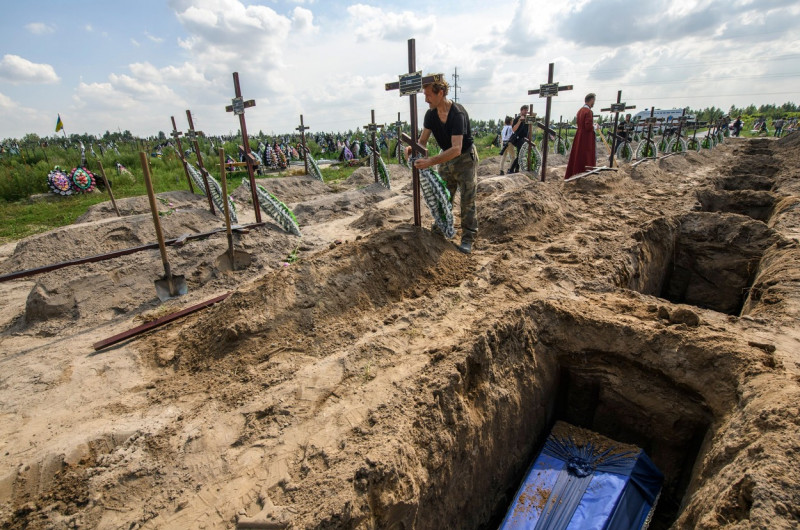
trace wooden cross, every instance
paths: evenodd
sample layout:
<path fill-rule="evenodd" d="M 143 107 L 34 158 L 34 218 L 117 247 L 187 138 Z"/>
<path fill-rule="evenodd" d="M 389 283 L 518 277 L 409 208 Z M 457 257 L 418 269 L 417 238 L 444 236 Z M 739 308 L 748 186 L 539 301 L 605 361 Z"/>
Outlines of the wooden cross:
<path fill-rule="evenodd" d="M 444 80 L 444 74 L 436 74 L 423 76 L 421 71 L 416 71 L 415 39 L 408 39 L 408 74 L 400 75 L 398 82 L 385 83 L 385 91 L 398 89 L 401 96 L 409 96 L 410 110 L 410 136 L 402 134 L 400 138 L 412 148 L 412 154 L 427 157 L 427 148 L 418 143 L 418 122 L 416 94 L 422 91 L 424 85 L 439 81 Z M 420 193 L 420 182 L 419 171 L 412 162 L 412 185 L 414 209 L 414 226 L 421 226 Z"/>
<path fill-rule="evenodd" d="M 300 118 L 300 124 L 295 130 L 300 131 L 303 150 L 303 157 L 304 161 L 305 173 L 308 174 L 308 152 L 305 135 L 305 131 L 311 128 L 304 125 L 303 115 L 301 113 Z"/>
<path fill-rule="evenodd" d="M 609 159 L 609 167 L 614 167 L 614 157 L 617 144 L 617 134 L 618 120 L 620 112 L 624 112 L 626 110 L 635 109 L 637 106 L 626 106 L 626 104 L 621 101 L 622 91 L 618 90 L 617 99 L 616 103 L 612 103 L 609 108 L 601 109 L 602 112 L 611 112 L 615 113 L 614 125 L 612 138 L 611 151 Z"/>
<path fill-rule="evenodd" d="M 379 181 L 377 166 L 378 163 L 377 158 L 381 153 L 377 150 L 376 137 L 377 130 L 384 127 L 384 125 L 378 125 L 375 121 L 375 112 L 373 108 L 371 111 L 371 122 L 364 126 L 365 130 L 371 132 L 371 147 L 374 153 L 372 168 L 373 175 L 376 183 Z"/>
<path fill-rule="evenodd" d="M 195 131 L 191 112 L 188 108 L 186 111 L 187 118 L 189 125 L 189 129 L 186 134 L 187 139 L 191 142 L 194 148 L 198 163 L 205 187 L 209 207 L 212 214 L 216 215 L 215 209 L 212 198 L 207 176 L 207 172 L 204 165 L 197 138 L 198 136 L 203 134 L 202 131 Z"/>
<path fill-rule="evenodd" d="M 532 103 L 530 107 L 531 111 L 526 117 L 525 122 L 528 126 L 527 141 L 529 145 L 527 159 L 527 163 L 528 171 L 531 171 L 532 165 L 532 155 L 534 147 L 533 138 L 534 140 L 533 131 L 534 127 L 537 122 L 537 114 L 534 112 L 532 112 L 533 107 Z"/>
<path fill-rule="evenodd" d="M 251 191 L 252 200 L 255 213 L 256 222 L 261 224 L 261 214 L 254 175 L 254 167 L 257 161 L 251 151 L 248 138 L 245 117 L 245 108 L 249 108 L 256 105 L 255 100 L 250 100 L 244 101 L 241 92 L 238 72 L 234 72 L 233 77 L 235 96 L 232 100 L 232 104 L 225 107 L 226 111 L 230 112 L 239 117 L 240 127 L 245 155 L 245 159 Z"/>
<path fill-rule="evenodd" d="M 652 133 L 653 125 L 658 121 L 654 116 L 654 107 L 651 107 L 650 117 L 645 119 L 645 121 L 648 125 L 647 143 L 649 144 L 652 140 Z"/>
<path fill-rule="evenodd" d="M 559 86 L 559 83 L 553 82 L 554 72 L 554 63 L 549 63 L 548 80 L 547 84 L 541 84 L 539 89 L 532 90 L 528 90 L 528 95 L 539 94 L 539 98 L 547 98 L 546 106 L 545 121 L 544 125 L 546 130 L 549 129 L 552 97 L 557 97 L 559 92 L 573 89 L 572 85 Z M 548 145 L 548 134 L 545 133 L 543 139 L 541 181 L 544 182 L 546 173 Z"/>
<path fill-rule="evenodd" d="M 684 124 L 688 121 L 688 117 L 686 117 L 686 109 L 685 107 L 682 111 L 681 117 L 677 118 L 678 124 L 678 126 L 676 136 L 676 142 L 679 142 L 680 140 L 682 129 Z"/>
<path fill-rule="evenodd" d="M 173 128 L 171 135 L 174 139 L 177 146 L 178 156 L 182 163 L 185 174 L 191 193 L 194 193 L 193 185 L 189 173 L 186 161 L 184 155 L 181 142 L 179 137 L 183 134 L 177 130 L 176 122 L 174 116 L 171 116 L 171 121 Z"/>

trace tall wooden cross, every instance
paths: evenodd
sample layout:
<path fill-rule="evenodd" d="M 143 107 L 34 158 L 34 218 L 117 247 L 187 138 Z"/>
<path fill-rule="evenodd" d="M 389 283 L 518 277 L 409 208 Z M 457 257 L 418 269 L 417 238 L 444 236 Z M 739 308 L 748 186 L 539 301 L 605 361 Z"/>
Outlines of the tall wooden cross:
<path fill-rule="evenodd" d="M 377 150 L 376 137 L 377 130 L 385 126 L 376 124 L 375 119 L 375 112 L 373 108 L 371 111 L 371 122 L 364 126 L 365 130 L 371 132 L 371 147 L 374 153 L 372 165 L 372 171 L 374 176 L 375 182 L 379 182 L 377 166 L 378 162 L 377 157 L 379 157 L 381 153 Z"/>
<path fill-rule="evenodd" d="M 300 118 L 300 125 L 294 130 L 298 130 L 300 132 L 303 151 L 303 157 L 304 161 L 305 173 L 308 174 L 308 149 L 306 144 L 305 131 L 306 130 L 310 129 L 310 127 L 304 125 L 303 115 L 301 113 Z"/>
<path fill-rule="evenodd" d="M 212 214 L 216 214 L 207 177 L 207 172 L 205 168 L 197 139 L 199 135 L 203 135 L 202 131 L 196 131 L 194 127 L 191 111 L 187 108 L 186 113 L 189 125 L 189 129 L 186 134 L 187 139 L 191 142 L 194 148 L 198 163 L 205 187 L 209 207 Z"/>
<path fill-rule="evenodd" d="M 635 109 L 637 106 L 628 106 L 623 102 L 621 101 L 622 91 L 618 90 L 617 99 L 616 103 L 612 103 L 609 108 L 601 109 L 602 112 L 611 112 L 615 113 L 614 126 L 612 132 L 612 138 L 611 151 L 609 159 L 609 167 L 614 167 L 614 157 L 617 144 L 617 133 L 618 121 L 620 112 L 624 112 L 626 110 Z"/>
<path fill-rule="evenodd" d="M 652 140 L 652 133 L 653 127 L 657 120 L 654 116 L 654 107 L 651 107 L 651 111 L 649 117 L 644 120 L 648 125 L 648 130 L 647 137 L 646 141 L 648 146 Z"/>
<path fill-rule="evenodd" d="M 686 108 L 683 108 L 681 116 L 677 119 L 678 125 L 676 135 L 676 142 L 680 142 L 681 135 L 683 127 L 687 122 L 688 118 L 686 115 Z"/>
<path fill-rule="evenodd" d="M 234 72 L 233 77 L 235 96 L 232 100 L 232 104 L 225 107 L 226 111 L 230 112 L 239 117 L 240 127 L 245 155 L 245 159 L 251 191 L 252 200 L 255 214 L 256 222 L 261 223 L 261 214 L 254 175 L 254 167 L 257 161 L 251 151 L 247 131 L 245 117 L 245 108 L 249 108 L 256 105 L 255 100 L 250 100 L 244 101 L 241 92 L 238 72 Z"/>
<path fill-rule="evenodd" d="M 416 70 L 415 39 L 408 39 L 408 74 L 399 75 L 399 81 L 385 84 L 385 91 L 399 89 L 400 96 L 409 96 L 410 108 L 410 136 L 402 134 L 400 138 L 412 148 L 412 155 L 427 156 L 427 148 L 418 143 L 418 122 L 416 94 L 422 91 L 424 85 L 439 81 L 444 80 L 444 73 L 423 76 L 422 72 Z M 412 164 L 412 184 L 414 208 L 414 226 L 421 226 L 420 193 L 420 185 L 419 170 Z"/>
<path fill-rule="evenodd" d="M 398 140 L 398 142 L 402 131 L 403 122 L 401 120 L 401 114 L 399 111 L 398 114 L 397 121 L 393 124 L 396 128 L 397 132 L 396 132 Z"/>
<path fill-rule="evenodd" d="M 177 146 L 178 156 L 182 163 L 185 174 L 191 193 L 195 193 L 194 192 L 192 181 L 190 177 L 181 142 L 179 137 L 183 134 L 177 130 L 176 122 L 174 116 L 171 116 L 171 121 L 173 128 L 171 135 L 174 139 Z"/>
<path fill-rule="evenodd" d="M 530 109 L 531 109 L 530 113 L 526 116 L 525 121 L 528 127 L 528 131 L 527 138 L 528 146 L 527 165 L 528 171 L 531 171 L 532 165 L 532 155 L 534 148 L 534 142 L 535 136 L 533 132 L 537 122 L 537 114 L 532 111 L 533 106 L 531 103 Z"/>
<path fill-rule="evenodd" d="M 541 84 L 539 89 L 528 90 L 528 95 L 538 94 L 540 98 L 547 98 L 545 118 L 545 133 L 543 138 L 542 157 L 541 181 L 544 182 L 546 173 L 548 150 L 548 134 L 550 118 L 552 97 L 557 97 L 559 92 L 573 89 L 572 85 L 559 86 L 559 83 L 553 82 L 554 72 L 554 63 L 549 63 L 548 78 L 547 84 Z"/>

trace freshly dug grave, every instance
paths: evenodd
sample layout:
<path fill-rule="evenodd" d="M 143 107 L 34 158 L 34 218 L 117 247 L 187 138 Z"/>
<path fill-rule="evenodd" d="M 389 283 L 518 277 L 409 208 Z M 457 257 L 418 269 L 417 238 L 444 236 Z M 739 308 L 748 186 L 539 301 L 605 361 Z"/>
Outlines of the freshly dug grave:
<path fill-rule="evenodd" d="M 473 255 L 463 256 L 451 242 L 397 220 L 410 217 L 410 189 L 394 187 L 396 193 L 351 215 L 344 211 L 305 229 L 317 238 L 287 266 L 265 267 L 227 280 L 242 284 L 225 302 L 138 340 L 92 356 L 88 344 L 126 322 L 125 313 L 90 328 L 80 311 L 74 322 L 83 333 L 42 337 L 27 329 L 2 333 L 4 369 L 0 450 L 10 453 L 0 464 L 0 522 L 11 528 L 99 527 L 196 528 L 491 528 L 498 522 L 550 426 L 559 418 L 646 450 L 667 477 L 653 528 L 795 528 L 800 515 L 800 481 L 792 471 L 800 447 L 798 330 L 797 243 L 784 231 L 800 225 L 800 212 L 791 206 L 796 153 L 769 144 L 752 153 L 743 142 L 716 148 L 716 158 L 665 159 L 643 179 L 630 179 L 628 170 L 572 183 L 534 182 L 521 175 L 479 179 L 480 234 Z M 753 158 L 766 156 L 776 165 L 774 194 L 785 197 L 766 223 L 732 213 L 694 212 L 697 190 L 713 176 L 735 176 L 731 167 L 758 167 Z M 320 237 L 345 228 L 358 235 L 338 242 Z M 262 240 L 254 240 L 248 249 L 257 261 L 275 254 L 258 252 Z M 210 295 L 210 284 L 197 284 L 197 295 Z M 309 203 L 335 196 L 327 192 L 300 202 Z M 681 304 L 663 298 L 679 290 Z M 146 262 L 157 269 L 157 255 Z"/>

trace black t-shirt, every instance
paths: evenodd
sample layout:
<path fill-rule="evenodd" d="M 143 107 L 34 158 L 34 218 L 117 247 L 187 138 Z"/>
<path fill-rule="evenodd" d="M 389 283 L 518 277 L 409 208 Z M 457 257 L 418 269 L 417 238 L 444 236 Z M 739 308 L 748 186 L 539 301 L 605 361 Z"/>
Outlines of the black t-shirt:
<path fill-rule="evenodd" d="M 429 109 L 425 114 L 423 126 L 431 131 L 438 145 L 443 151 L 452 147 L 451 136 L 462 135 L 462 153 L 469 152 L 473 144 L 473 138 L 471 134 L 471 129 L 467 112 L 464 107 L 457 103 L 453 103 L 448 113 L 446 122 L 442 123 L 438 115 L 437 109 Z"/>
<path fill-rule="evenodd" d="M 516 139 L 512 136 L 512 143 L 518 148 L 523 142 L 523 138 L 527 138 L 529 125 L 525 122 L 523 117 L 519 114 L 514 120 L 512 124 L 512 130 L 515 125 L 522 120 L 522 122 L 519 126 L 514 133 Z"/>

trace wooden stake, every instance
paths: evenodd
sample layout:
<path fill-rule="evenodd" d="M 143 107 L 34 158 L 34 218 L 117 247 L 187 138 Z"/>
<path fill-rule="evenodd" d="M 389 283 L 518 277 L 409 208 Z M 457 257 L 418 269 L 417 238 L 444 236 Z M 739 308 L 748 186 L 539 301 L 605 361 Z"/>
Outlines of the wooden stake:
<path fill-rule="evenodd" d="M 220 172 L 222 192 L 223 196 L 224 214 L 226 226 L 226 232 L 228 244 L 228 249 L 231 265 L 231 270 L 235 270 L 234 251 L 232 234 L 230 216 L 228 195 L 227 188 L 227 182 L 225 164 L 225 153 L 223 148 L 219 148 L 220 166 Z"/>
<path fill-rule="evenodd" d="M 112 190 L 103 167 L 102 162 L 98 160 L 98 164 L 100 172 L 102 178 L 111 200 L 112 204 L 117 216 L 122 217 L 116 203 Z"/>

